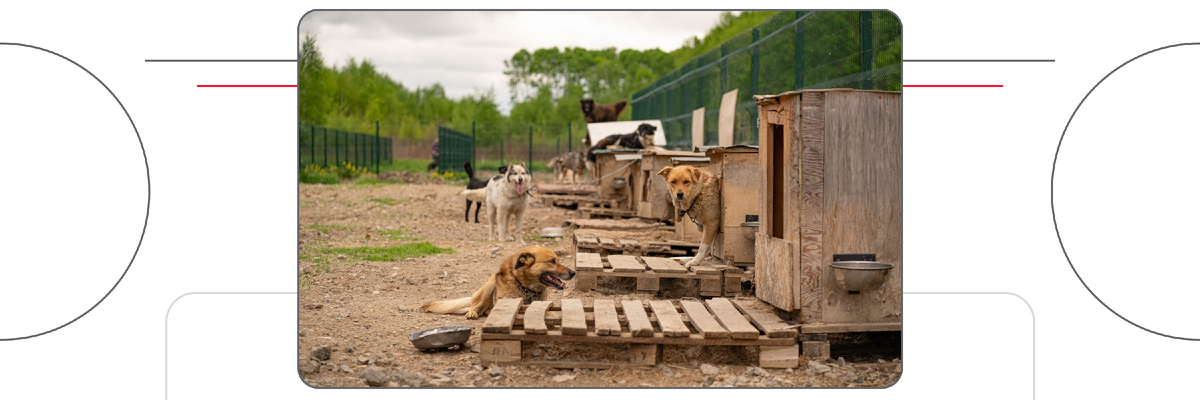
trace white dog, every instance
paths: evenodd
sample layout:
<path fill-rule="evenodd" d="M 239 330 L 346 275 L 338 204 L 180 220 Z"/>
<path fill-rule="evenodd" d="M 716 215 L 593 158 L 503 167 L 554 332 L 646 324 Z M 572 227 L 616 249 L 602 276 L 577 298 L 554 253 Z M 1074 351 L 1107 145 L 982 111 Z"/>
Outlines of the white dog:
<path fill-rule="evenodd" d="M 491 178 L 486 189 L 486 203 L 489 228 L 489 235 L 488 240 L 494 240 L 495 226 L 499 227 L 499 237 L 501 241 L 516 240 L 522 230 L 523 217 L 527 203 L 527 190 L 532 182 L 530 173 L 523 162 L 515 166 L 510 164 L 504 173 Z M 512 239 L 508 239 L 508 222 L 510 215 L 516 219 Z"/>

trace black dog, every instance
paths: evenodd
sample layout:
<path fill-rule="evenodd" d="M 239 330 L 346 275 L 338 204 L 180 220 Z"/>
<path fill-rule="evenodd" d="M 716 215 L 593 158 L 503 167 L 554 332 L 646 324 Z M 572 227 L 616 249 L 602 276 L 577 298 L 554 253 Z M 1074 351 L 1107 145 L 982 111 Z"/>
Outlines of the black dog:
<path fill-rule="evenodd" d="M 469 182 L 466 190 L 485 189 L 488 185 L 488 180 L 476 179 L 473 168 L 469 162 L 465 162 L 463 166 L 469 178 Z M 472 200 L 468 197 L 466 201 L 465 221 L 469 223 L 470 221 L 470 211 L 472 204 Z M 483 204 L 482 202 L 477 202 L 475 213 L 475 222 L 479 224 L 478 217 L 479 211 Z M 507 166 L 501 166 L 498 171 L 502 174 L 507 170 Z"/>
<path fill-rule="evenodd" d="M 599 149 L 607 149 L 609 146 L 618 145 L 625 148 L 638 149 L 653 147 L 653 139 L 657 128 L 649 124 L 643 123 L 632 133 L 617 135 L 611 135 L 599 141 L 595 146 L 591 147 L 587 150 L 586 158 L 587 162 L 594 163 L 596 158 L 593 151 Z"/>

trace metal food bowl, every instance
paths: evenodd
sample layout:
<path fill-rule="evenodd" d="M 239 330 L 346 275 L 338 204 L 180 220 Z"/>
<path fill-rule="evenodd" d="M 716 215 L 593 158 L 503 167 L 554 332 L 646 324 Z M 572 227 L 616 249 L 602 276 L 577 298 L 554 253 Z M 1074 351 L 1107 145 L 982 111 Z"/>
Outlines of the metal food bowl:
<path fill-rule="evenodd" d="M 612 181 L 612 187 L 614 190 L 618 190 L 622 189 L 626 187 L 628 182 L 625 178 L 614 178 Z"/>
<path fill-rule="evenodd" d="M 752 241 L 755 240 L 755 236 L 759 229 L 759 222 L 756 221 L 752 222 L 745 222 L 740 224 L 742 228 L 741 231 L 742 235 L 747 239 Z"/>
<path fill-rule="evenodd" d="M 426 350 L 438 349 L 459 346 L 467 342 L 471 335 L 473 328 L 471 327 L 453 325 L 434 328 L 410 334 L 409 339 L 417 349 Z"/>
<path fill-rule="evenodd" d="M 837 283 L 842 289 L 853 293 L 878 289 L 886 282 L 889 272 L 893 265 L 884 263 L 869 261 L 840 261 L 829 264 L 833 269 Z"/>

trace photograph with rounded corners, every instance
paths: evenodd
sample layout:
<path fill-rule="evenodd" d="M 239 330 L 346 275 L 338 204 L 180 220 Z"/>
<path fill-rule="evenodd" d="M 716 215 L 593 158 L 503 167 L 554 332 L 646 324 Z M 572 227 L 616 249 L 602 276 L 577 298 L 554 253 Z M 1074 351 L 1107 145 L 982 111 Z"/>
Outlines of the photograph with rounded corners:
<path fill-rule="evenodd" d="M 888 388 L 900 379 L 902 361 L 902 55 L 900 18 L 888 11 L 397 11 L 313 10 L 298 22 L 298 375 L 312 388 L 513 387 L 777 387 Z"/>

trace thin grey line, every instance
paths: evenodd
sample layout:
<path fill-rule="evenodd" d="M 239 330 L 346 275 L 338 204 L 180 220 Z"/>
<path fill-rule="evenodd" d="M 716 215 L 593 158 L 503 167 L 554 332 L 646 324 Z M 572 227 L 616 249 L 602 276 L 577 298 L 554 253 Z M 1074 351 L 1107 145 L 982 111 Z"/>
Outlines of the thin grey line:
<path fill-rule="evenodd" d="M 146 59 L 145 62 L 298 62 L 294 59 Z"/>
<path fill-rule="evenodd" d="M 1057 60 L 1051 59 L 904 59 L 903 62 L 1054 62 Z"/>
<path fill-rule="evenodd" d="M 1027 306 L 1031 314 L 1032 342 L 1032 351 L 1033 355 L 1032 370 L 1032 384 L 1033 398 L 1036 399 L 1036 316 L 1031 305 L 1026 299 L 1019 295 L 1011 292 L 902 292 L 902 294 L 988 294 L 992 295 L 999 294 L 1010 295 L 1016 297 L 1024 302 Z"/>
<path fill-rule="evenodd" d="M 170 304 L 164 318 L 164 399 L 168 398 L 168 379 L 169 375 L 167 371 L 169 365 L 168 361 L 169 357 L 168 351 L 169 347 L 169 318 L 171 311 L 176 303 L 184 297 L 196 294 L 234 294 L 238 295 L 273 294 L 299 294 L 296 292 L 190 292 L 179 296 Z"/>

